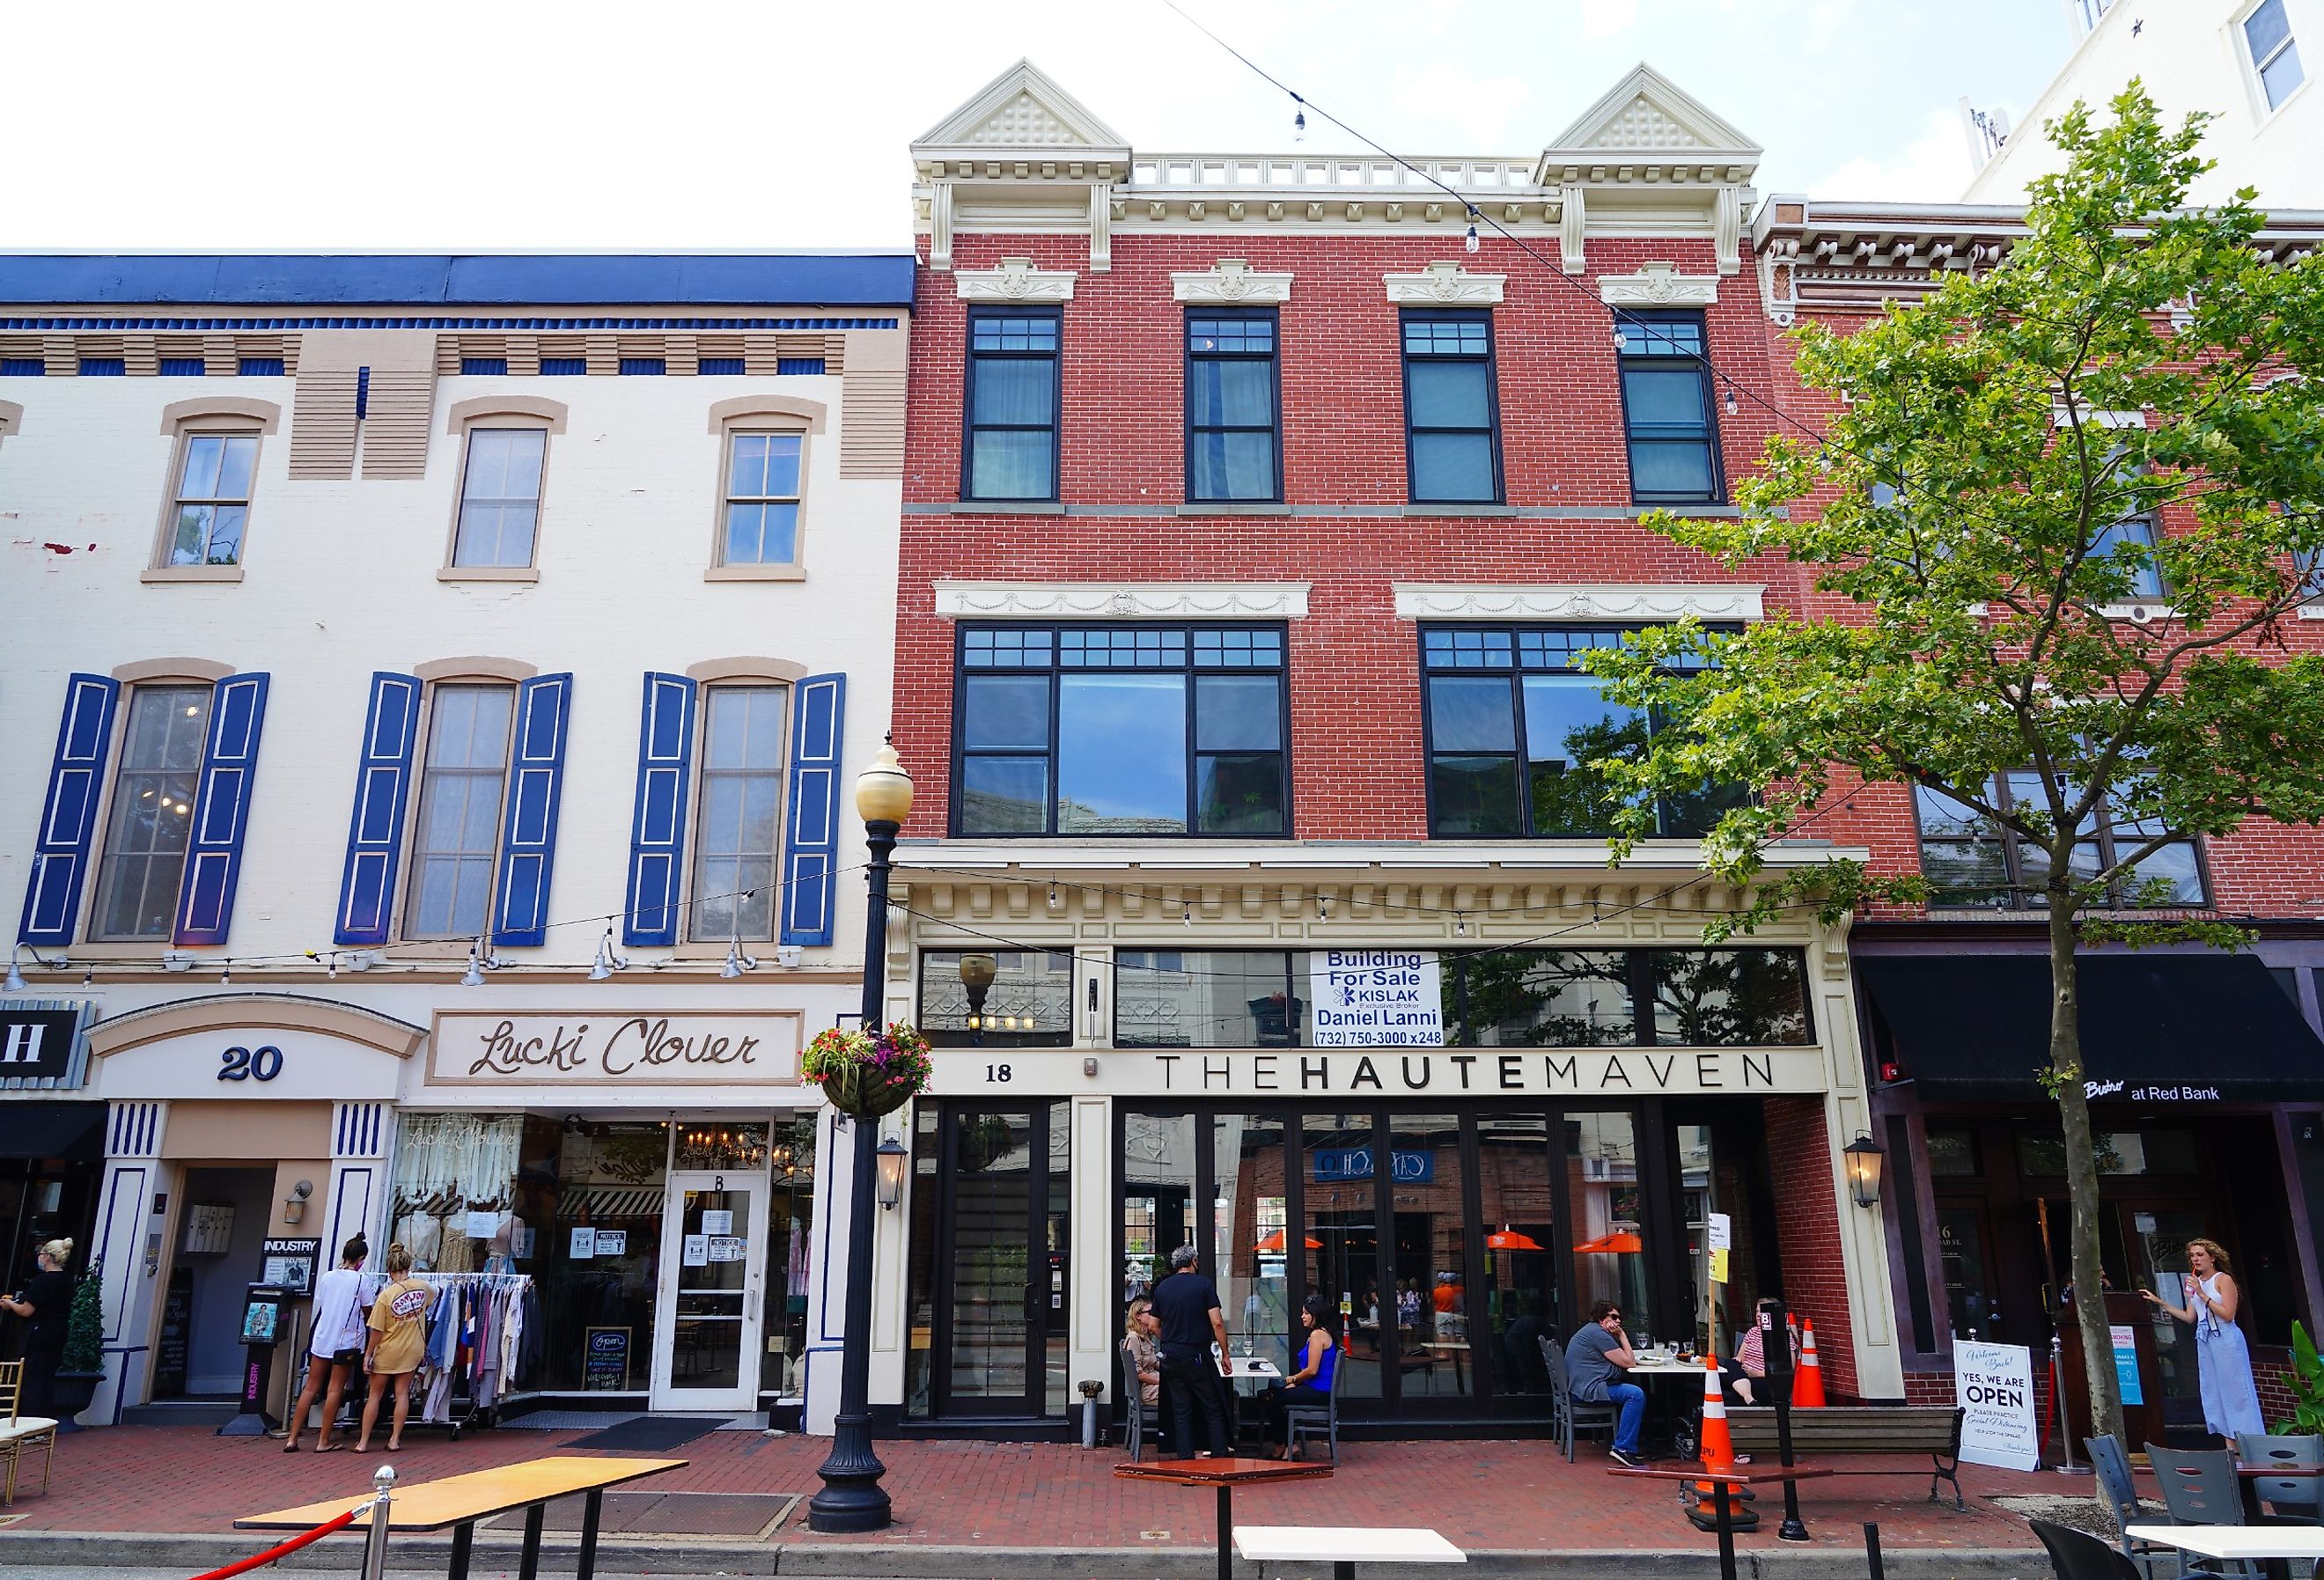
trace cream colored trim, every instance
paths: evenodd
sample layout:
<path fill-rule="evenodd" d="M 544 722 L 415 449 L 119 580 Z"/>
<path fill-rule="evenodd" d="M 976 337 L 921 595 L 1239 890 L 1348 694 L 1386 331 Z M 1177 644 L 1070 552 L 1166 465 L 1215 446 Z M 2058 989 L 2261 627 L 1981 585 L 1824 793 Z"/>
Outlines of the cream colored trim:
<path fill-rule="evenodd" d="M 1600 276 L 1599 286 L 1601 301 L 1609 305 L 1648 307 L 1712 305 L 1718 300 L 1719 276 L 1692 276 L 1676 273 L 1674 263 L 1652 260 L 1641 265 L 1636 274 L 1626 276 Z"/>
<path fill-rule="evenodd" d="M 232 584 L 244 580 L 244 567 L 236 564 L 229 566 L 173 566 L 150 567 L 140 572 L 140 581 L 149 584 Z"/>
<path fill-rule="evenodd" d="M 253 1029 L 308 1030 L 374 1048 L 406 1058 L 419 1049 L 428 1030 L 366 1009 L 299 995 L 260 993 L 222 993 L 134 1010 L 96 1022 L 87 1030 L 89 1051 L 101 1058 L 167 1038 L 206 1032 L 233 1032 L 238 1036 Z"/>
<path fill-rule="evenodd" d="M 1065 616 L 1077 618 L 1179 619 L 1304 618 L 1308 612 L 1309 582 L 1058 583 L 939 580 L 934 584 L 935 609 L 939 617 Z"/>
<path fill-rule="evenodd" d="M 176 434 L 181 425 L 198 421 L 208 427 L 211 419 L 235 419 L 257 422 L 261 433 L 271 435 L 278 430 L 281 410 L 278 403 L 235 396 L 201 396 L 172 402 L 163 408 L 160 432 L 166 437 Z"/>
<path fill-rule="evenodd" d="M 802 582 L 808 578 L 805 568 L 795 564 L 767 566 L 753 565 L 735 566 L 715 565 L 706 568 L 702 578 L 706 582 Z"/>
<path fill-rule="evenodd" d="M 1067 301 L 1073 298 L 1077 276 L 1074 271 L 1037 270 L 1028 257 L 1002 257 L 998 267 L 986 271 L 954 271 L 958 299 L 971 302 L 1047 303 Z"/>
<path fill-rule="evenodd" d="M 0 400 L 0 439 L 20 432 L 23 408 L 20 403 Z"/>
<path fill-rule="evenodd" d="M 1702 619 L 1755 621 L 1764 618 L 1763 586 L 1753 584 L 1617 584 L 1535 586 L 1394 583 L 1395 610 L 1399 620 L 1466 620 L 1670 621 L 1690 614 Z"/>
<path fill-rule="evenodd" d="M 569 408 L 563 402 L 540 396 L 504 393 L 478 396 L 453 403 L 447 411 L 447 434 L 460 434 L 469 425 L 481 419 L 494 417 L 528 417 L 540 420 L 552 435 L 565 433 Z"/>
<path fill-rule="evenodd" d="M 159 680 L 202 680 L 213 682 L 227 678 L 237 672 L 233 665 L 189 657 L 173 657 L 124 663 L 110 671 L 112 679 L 124 684 L 139 684 Z"/>
<path fill-rule="evenodd" d="M 708 432 L 722 433 L 730 428 L 749 425 L 761 419 L 779 423 L 786 419 L 805 422 L 807 432 L 820 434 L 825 430 L 828 409 L 825 403 L 769 393 L 739 396 L 717 402 L 709 406 Z"/>
<path fill-rule="evenodd" d="M 432 685 L 447 681 L 485 679 L 521 682 L 537 677 L 540 672 L 537 666 L 511 659 L 473 655 L 427 661 L 414 667 L 411 673 L 424 684 Z"/>
<path fill-rule="evenodd" d="M 538 567 L 442 567 L 436 572 L 436 579 L 444 582 L 483 582 L 536 583 L 540 579 Z"/>
<path fill-rule="evenodd" d="M 713 406 L 714 416 L 723 408 L 741 408 L 712 429 L 718 438 L 712 492 L 711 556 L 705 580 L 803 580 L 811 506 L 809 477 L 816 448 L 816 436 L 824 430 L 819 418 L 802 429 L 803 413 L 787 408 L 803 407 L 822 412 L 820 403 L 770 395 L 740 397 Z M 788 562 L 729 566 L 724 562 L 726 511 L 733 441 L 740 435 L 759 433 L 798 438 L 799 446 L 797 510 L 794 518 L 792 558 Z"/>
<path fill-rule="evenodd" d="M 1471 273 L 1455 260 L 1431 261 L 1420 273 L 1391 273 L 1382 276 L 1388 301 L 1395 304 L 1429 306 L 1474 306 L 1499 304 L 1504 299 L 1506 274 Z"/>
<path fill-rule="evenodd" d="M 788 683 L 804 680 L 810 672 L 805 664 L 766 657 L 743 656 L 706 660 L 693 665 L 684 671 L 687 678 L 700 684 L 738 680 L 770 680 Z"/>
<path fill-rule="evenodd" d="M 1184 304 L 1231 306 L 1278 304 L 1289 300 L 1294 275 L 1290 272 L 1267 273 L 1253 272 L 1245 259 L 1222 257 L 1209 271 L 1172 273 L 1174 300 Z"/>

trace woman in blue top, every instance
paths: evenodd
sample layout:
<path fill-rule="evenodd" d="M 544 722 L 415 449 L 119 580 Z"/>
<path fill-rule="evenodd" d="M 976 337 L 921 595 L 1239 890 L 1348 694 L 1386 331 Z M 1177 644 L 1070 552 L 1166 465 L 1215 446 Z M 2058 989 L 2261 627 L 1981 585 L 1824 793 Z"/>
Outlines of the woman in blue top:
<path fill-rule="evenodd" d="M 1268 1392 L 1267 1439 L 1275 1458 L 1289 1458 L 1289 1448 L 1275 1446 L 1287 1439 L 1287 1410 L 1294 1406 L 1328 1406 L 1335 1369 L 1342 1357 L 1332 1309 L 1321 1295 L 1310 1295 L 1304 1301 L 1299 1318 L 1301 1327 L 1300 1368 Z"/>

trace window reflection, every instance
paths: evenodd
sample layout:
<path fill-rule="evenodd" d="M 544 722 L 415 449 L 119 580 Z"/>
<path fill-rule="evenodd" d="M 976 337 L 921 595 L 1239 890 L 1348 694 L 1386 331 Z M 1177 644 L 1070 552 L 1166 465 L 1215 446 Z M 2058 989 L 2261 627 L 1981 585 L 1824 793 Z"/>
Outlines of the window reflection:
<path fill-rule="evenodd" d="M 1648 1302 L 1643 1225 L 1644 1209 L 1635 1123 L 1628 1112 L 1569 1113 L 1565 1118 L 1567 1176 L 1576 1285 L 1574 1314 L 1578 1323 L 1598 1301 L 1612 1302 L 1622 1313 L 1625 1328 L 1633 1340 L 1643 1344 L 1659 1333 Z"/>
<path fill-rule="evenodd" d="M 1462 956 L 1453 962 L 1461 990 L 1448 1024 L 1448 1040 L 1480 1046 L 1591 1047 L 1629 1045 L 1637 1041 L 1628 955 L 1619 951 L 1506 951 Z"/>
<path fill-rule="evenodd" d="M 934 1046 L 1008 1048 L 1064 1047 L 1071 1044 L 1074 977 L 1072 955 L 1064 951 L 926 951 L 921 959 L 919 1028 Z"/>
<path fill-rule="evenodd" d="M 1279 952 L 1118 950 L 1115 955 L 1115 1043 L 1122 1047 L 1210 1047 L 1250 1048 L 1302 1044 L 1306 1006 L 1294 966 L 1305 966 L 1305 956 Z"/>
<path fill-rule="evenodd" d="M 1287 1220 L 1283 1173 L 1283 1123 L 1279 1115 L 1221 1113 L 1210 1119 L 1213 1189 L 1209 1257 L 1231 1336 L 1238 1352 L 1263 1356 L 1287 1372 L 1290 1324 L 1287 1296 Z"/>
<path fill-rule="evenodd" d="M 1306 1287 L 1347 1311 L 1347 1350 L 1340 1364 L 1346 1368 L 1338 1384 L 1342 1398 L 1382 1398 L 1384 1356 L 1406 1313 L 1391 1269 L 1381 1268 L 1372 1163 L 1375 1131 L 1370 1114 L 1336 1114 L 1310 1112 L 1304 1116 L 1302 1165 L 1306 1230 Z M 1416 1319 L 1420 1304 L 1416 1293 L 1410 1301 L 1410 1314 Z"/>
<path fill-rule="evenodd" d="M 1477 1387 L 1470 1334 L 1468 1279 L 1459 1121 L 1453 1114 L 1397 1114 L 1393 1117 L 1388 1157 L 1399 1303 L 1399 1368 L 1403 1395 L 1406 1397 L 1470 1397 Z M 1401 1320 L 1406 1293 L 1419 1297 L 1410 1324 Z"/>
<path fill-rule="evenodd" d="M 1781 949 L 1651 951 L 1656 1041 L 1661 1046 L 1727 1046 L 1804 1043 L 1812 1039 L 1807 1008 L 1803 958 L 1798 951 Z"/>
<path fill-rule="evenodd" d="M 1550 1386 L 1540 1339 L 1556 1337 L 1554 1296 L 1560 1248 L 1554 1217 L 1547 1118 L 1541 1114 L 1485 1114 L 1477 1120 L 1479 1189 L 1485 1234 L 1485 1283 L 1481 1304 L 1471 1300 L 1471 1341 L 1488 1355 L 1497 1393 L 1546 1394 Z"/>

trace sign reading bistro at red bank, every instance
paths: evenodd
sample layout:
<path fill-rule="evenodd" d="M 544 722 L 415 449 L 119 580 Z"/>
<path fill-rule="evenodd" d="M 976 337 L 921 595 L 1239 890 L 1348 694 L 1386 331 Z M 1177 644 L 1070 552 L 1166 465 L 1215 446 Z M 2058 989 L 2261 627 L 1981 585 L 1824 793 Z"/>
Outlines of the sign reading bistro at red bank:
<path fill-rule="evenodd" d="M 533 1083 L 629 1085 L 632 1086 L 798 1084 L 802 1013 L 781 1010 L 711 1012 L 589 1011 L 564 1014 L 530 1011 L 438 1012 L 429 1043 L 428 1084 L 515 1086 Z"/>

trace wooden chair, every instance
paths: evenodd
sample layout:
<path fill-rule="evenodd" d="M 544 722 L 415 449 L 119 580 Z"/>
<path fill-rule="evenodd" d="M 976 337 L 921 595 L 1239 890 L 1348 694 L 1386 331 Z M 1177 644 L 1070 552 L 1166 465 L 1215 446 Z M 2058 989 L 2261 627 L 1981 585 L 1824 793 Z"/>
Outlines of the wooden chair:
<path fill-rule="evenodd" d="M 48 1492 L 59 1421 L 51 1418 L 21 1416 L 19 1410 L 24 1362 L 0 1363 L 0 1460 L 5 1460 L 5 1472 L 0 1472 L 0 1507 L 12 1506 L 18 1478 L 24 1460 L 36 1450 L 42 1455 L 42 1493 Z"/>

